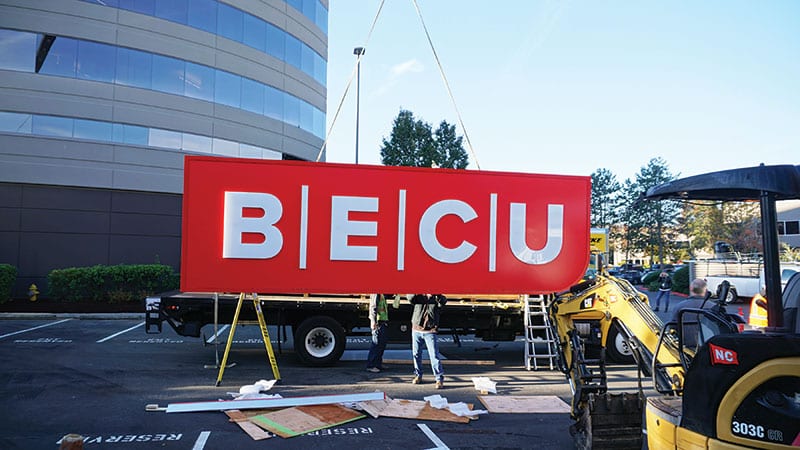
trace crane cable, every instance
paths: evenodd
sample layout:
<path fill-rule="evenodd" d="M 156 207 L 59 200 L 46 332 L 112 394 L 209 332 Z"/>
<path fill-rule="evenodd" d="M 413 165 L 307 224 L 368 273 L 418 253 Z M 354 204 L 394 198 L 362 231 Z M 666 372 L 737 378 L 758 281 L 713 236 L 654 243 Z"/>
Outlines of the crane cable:
<path fill-rule="evenodd" d="M 364 53 L 362 52 L 357 55 L 357 59 L 345 88 L 338 106 L 327 132 L 324 140 L 319 150 L 316 160 L 316 162 L 319 162 L 328 142 L 330 135 L 341 110 L 346 97 L 353 80 L 355 77 L 362 57 Z M 380 14 L 386 0 L 381 0 L 380 4 L 365 41 L 363 47 L 366 48 L 372 34 L 377 23 Z"/>
<path fill-rule="evenodd" d="M 470 140 L 460 112 L 456 103 L 442 65 L 436 51 L 429 32 L 426 26 L 420 9 L 416 0 L 412 0 L 428 41 L 439 70 L 441 76 L 445 85 L 448 94 L 457 116 L 460 125 L 463 131 L 466 142 L 478 170 L 481 170 L 476 154 Z"/>

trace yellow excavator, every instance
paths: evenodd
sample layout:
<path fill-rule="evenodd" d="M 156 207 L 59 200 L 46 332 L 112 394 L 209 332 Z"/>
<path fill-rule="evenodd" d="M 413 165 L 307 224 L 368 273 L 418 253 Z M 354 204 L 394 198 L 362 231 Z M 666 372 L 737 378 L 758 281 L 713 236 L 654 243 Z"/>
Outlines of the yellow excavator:
<path fill-rule="evenodd" d="M 641 449 L 646 434 L 648 449 L 739 449 L 746 448 L 789 449 L 800 445 L 800 273 L 790 279 L 782 298 L 779 268 L 775 201 L 800 198 L 800 166 L 763 166 L 729 170 L 685 178 L 651 188 L 642 198 L 655 201 L 665 199 L 736 201 L 760 200 L 767 297 L 778 301 L 769 301 L 769 327 L 758 331 L 741 331 L 741 319 L 725 311 L 724 301 L 713 302 L 706 308 L 682 309 L 675 320 L 664 323 L 652 313 L 646 297 L 624 280 L 602 274 L 583 281 L 566 292 L 554 295 L 549 308 L 550 322 L 558 341 L 559 367 L 565 374 L 573 392 L 571 431 L 578 449 Z M 607 353 L 616 354 L 621 340 L 640 371 L 638 392 L 609 394 L 605 362 Z M 585 343 L 598 337 L 601 345 L 599 357 L 590 358 Z M 641 380 L 646 377 L 658 395 L 645 398 Z"/>

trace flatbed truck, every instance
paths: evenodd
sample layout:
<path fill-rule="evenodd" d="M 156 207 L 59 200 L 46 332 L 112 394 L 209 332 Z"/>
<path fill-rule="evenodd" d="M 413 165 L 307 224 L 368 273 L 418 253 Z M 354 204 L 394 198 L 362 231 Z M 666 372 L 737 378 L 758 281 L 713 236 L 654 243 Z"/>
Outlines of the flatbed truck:
<path fill-rule="evenodd" d="M 368 308 L 369 294 L 344 295 L 258 294 L 267 325 L 278 326 L 281 331 L 290 325 L 294 338 L 294 350 L 302 362 L 313 367 L 335 364 L 344 353 L 346 336 L 365 334 L 360 329 L 369 328 Z M 440 332 L 455 335 L 472 334 L 487 341 L 512 341 L 524 333 L 524 300 L 523 296 L 505 295 L 481 296 L 458 294 L 448 296 L 448 302 L 441 317 Z M 173 291 L 146 298 L 146 333 L 160 333 L 165 322 L 181 336 L 200 337 L 202 328 L 216 321 L 219 325 L 231 323 L 240 294 L 188 293 Z M 409 341 L 412 307 L 403 294 L 388 297 L 390 320 L 389 341 Z M 244 303 L 240 316 L 241 321 L 256 321 L 255 309 Z"/>

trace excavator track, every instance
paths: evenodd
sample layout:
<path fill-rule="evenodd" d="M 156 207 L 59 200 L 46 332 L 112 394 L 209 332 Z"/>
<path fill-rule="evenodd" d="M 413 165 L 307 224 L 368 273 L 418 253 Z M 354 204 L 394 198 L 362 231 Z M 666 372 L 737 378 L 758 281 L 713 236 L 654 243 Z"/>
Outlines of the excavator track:
<path fill-rule="evenodd" d="M 643 443 L 642 423 L 644 399 L 639 393 L 601 394 L 592 393 L 588 395 L 588 399 L 577 421 L 570 428 L 570 432 L 574 438 L 575 448 L 579 450 L 622 449 L 632 449 L 641 450 Z"/>

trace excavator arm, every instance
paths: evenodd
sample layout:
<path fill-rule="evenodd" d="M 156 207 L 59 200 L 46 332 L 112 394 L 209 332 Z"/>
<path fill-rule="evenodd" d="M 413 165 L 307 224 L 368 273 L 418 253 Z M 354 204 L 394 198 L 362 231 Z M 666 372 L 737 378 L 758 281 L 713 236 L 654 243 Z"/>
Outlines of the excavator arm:
<path fill-rule="evenodd" d="M 679 392 L 682 387 L 684 374 L 677 336 L 670 333 L 661 337 L 663 323 L 650 309 L 646 296 L 638 292 L 627 281 L 607 276 L 599 275 L 553 297 L 549 310 L 550 322 L 558 342 L 559 368 L 565 373 L 573 393 L 572 405 L 572 417 L 575 421 L 571 429 L 578 448 L 633 448 L 640 449 L 642 445 L 642 410 L 644 399 L 641 392 L 630 394 L 609 394 L 605 364 L 606 350 L 610 336 L 621 335 L 629 347 L 640 370 L 655 380 L 660 390 Z M 587 338 L 599 336 L 601 345 L 598 357 L 591 357 L 585 343 Z"/>

